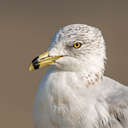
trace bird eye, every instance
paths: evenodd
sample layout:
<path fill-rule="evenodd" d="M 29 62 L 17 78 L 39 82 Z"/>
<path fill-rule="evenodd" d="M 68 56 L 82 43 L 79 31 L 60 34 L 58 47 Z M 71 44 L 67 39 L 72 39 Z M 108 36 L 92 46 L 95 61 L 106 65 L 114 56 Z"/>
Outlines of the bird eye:
<path fill-rule="evenodd" d="M 77 42 L 73 44 L 73 47 L 76 48 L 80 48 L 82 44 L 83 43 Z"/>

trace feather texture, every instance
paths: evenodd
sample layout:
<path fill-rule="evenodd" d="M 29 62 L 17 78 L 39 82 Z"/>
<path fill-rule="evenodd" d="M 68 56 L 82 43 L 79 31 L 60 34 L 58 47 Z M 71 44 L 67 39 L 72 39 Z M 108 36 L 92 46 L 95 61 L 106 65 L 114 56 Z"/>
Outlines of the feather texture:
<path fill-rule="evenodd" d="M 64 56 L 54 62 L 40 84 L 35 100 L 34 111 L 35 124 L 35 128 L 128 128 L 128 87 L 125 86 L 109 78 L 104 76 L 104 64 L 106 59 L 105 46 L 105 42 L 102 35 L 100 30 L 94 27 L 89 26 L 81 24 L 74 24 L 62 28 L 54 35 L 53 39 L 49 48 L 49 56 Z M 82 45 L 78 50 L 73 47 L 74 42 L 78 42 L 76 41 L 80 41 Z"/>

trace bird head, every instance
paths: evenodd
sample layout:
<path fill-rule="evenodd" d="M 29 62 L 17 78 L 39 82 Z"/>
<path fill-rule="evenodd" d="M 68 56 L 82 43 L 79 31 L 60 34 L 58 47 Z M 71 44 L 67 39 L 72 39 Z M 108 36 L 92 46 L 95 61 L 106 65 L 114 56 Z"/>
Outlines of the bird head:
<path fill-rule="evenodd" d="M 35 58 L 30 65 L 29 70 L 35 70 L 48 65 L 54 65 L 57 69 L 66 71 L 81 72 L 79 71 L 92 72 L 100 72 L 104 70 L 104 60 L 106 59 L 105 46 L 105 42 L 102 35 L 100 30 L 98 28 L 82 24 L 74 24 L 70 25 L 60 28 L 58 32 L 56 32 L 51 41 L 48 51 Z"/>

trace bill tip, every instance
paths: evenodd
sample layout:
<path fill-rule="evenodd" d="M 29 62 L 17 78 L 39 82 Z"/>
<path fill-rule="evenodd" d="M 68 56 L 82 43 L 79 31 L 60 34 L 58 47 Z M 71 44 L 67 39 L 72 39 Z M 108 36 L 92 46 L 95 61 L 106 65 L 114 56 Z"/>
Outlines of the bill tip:
<path fill-rule="evenodd" d="M 29 67 L 29 71 L 35 70 L 34 69 L 34 68 L 32 64 L 31 63 Z"/>

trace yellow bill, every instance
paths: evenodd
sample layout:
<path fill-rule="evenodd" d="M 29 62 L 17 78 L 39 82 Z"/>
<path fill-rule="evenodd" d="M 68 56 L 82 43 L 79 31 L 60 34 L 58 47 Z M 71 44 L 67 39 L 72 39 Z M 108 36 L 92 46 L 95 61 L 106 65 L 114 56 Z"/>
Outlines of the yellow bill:
<path fill-rule="evenodd" d="M 46 52 L 44 53 L 39 56 L 38 56 L 34 59 L 33 60 L 30 65 L 29 67 L 29 71 L 36 70 L 36 69 L 40 69 L 42 67 L 55 63 L 55 61 L 61 57 L 63 56 L 51 56 L 51 58 L 48 54 L 48 52 Z"/>

